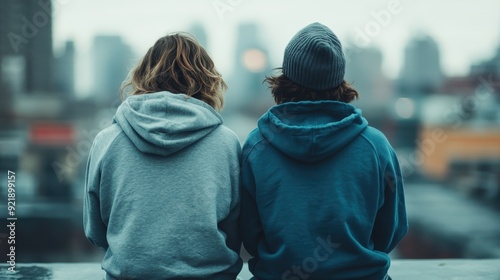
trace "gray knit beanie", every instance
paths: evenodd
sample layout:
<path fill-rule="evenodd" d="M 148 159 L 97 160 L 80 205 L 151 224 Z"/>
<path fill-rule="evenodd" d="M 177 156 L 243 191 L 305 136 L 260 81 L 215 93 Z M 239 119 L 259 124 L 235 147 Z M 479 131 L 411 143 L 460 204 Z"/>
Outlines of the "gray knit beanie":
<path fill-rule="evenodd" d="M 300 30 L 292 39 L 287 46 L 285 50 L 282 70 L 284 75 L 294 82 L 300 85 L 311 89 L 322 90 L 334 88 L 338 86 L 343 82 L 345 70 L 345 58 L 340 42 L 331 29 L 319 23 L 313 23 Z"/>

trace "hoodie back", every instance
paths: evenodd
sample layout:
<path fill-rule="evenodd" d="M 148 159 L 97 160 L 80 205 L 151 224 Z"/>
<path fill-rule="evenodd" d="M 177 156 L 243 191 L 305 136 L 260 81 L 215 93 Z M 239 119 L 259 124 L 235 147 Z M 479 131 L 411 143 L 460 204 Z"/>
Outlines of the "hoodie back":
<path fill-rule="evenodd" d="M 239 162 L 240 146 L 236 135 L 223 125 L 221 116 L 204 102 L 181 94 L 160 92 L 129 97 L 119 107 L 114 118 L 114 123 L 96 136 L 88 159 L 84 203 L 84 227 L 87 238 L 96 245 L 106 250 L 102 265 L 109 278 L 128 279 L 234 279 L 242 265 L 239 255 L 240 238 L 237 229 L 237 218 L 239 214 Z"/>
<path fill-rule="evenodd" d="M 348 104 L 334 101 L 303 101 L 275 106 L 262 116 L 258 123 L 258 128 L 250 134 L 243 148 L 242 167 L 242 202 L 241 231 L 245 248 L 254 257 L 249 262 L 250 271 L 259 279 L 383 279 L 389 267 L 390 260 L 388 255 L 405 233 L 407 226 L 401 176 L 396 156 L 390 145 L 381 132 L 369 126 L 359 110 Z"/>

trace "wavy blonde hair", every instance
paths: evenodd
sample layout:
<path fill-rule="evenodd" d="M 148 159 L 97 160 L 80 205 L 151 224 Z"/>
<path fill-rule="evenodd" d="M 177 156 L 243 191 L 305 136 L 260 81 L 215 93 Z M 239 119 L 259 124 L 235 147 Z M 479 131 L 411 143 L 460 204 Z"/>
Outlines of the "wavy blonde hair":
<path fill-rule="evenodd" d="M 131 71 L 128 78 L 121 87 L 121 97 L 125 98 L 130 95 L 135 95 L 166 91 L 173 93 L 182 93 L 204 101 L 218 111 L 222 110 L 223 104 L 223 95 L 227 87 L 221 75 L 217 70 L 212 60 L 204 48 L 192 37 L 188 34 L 184 33 L 172 33 L 157 40 L 153 47 L 150 48 L 142 59 Z"/>

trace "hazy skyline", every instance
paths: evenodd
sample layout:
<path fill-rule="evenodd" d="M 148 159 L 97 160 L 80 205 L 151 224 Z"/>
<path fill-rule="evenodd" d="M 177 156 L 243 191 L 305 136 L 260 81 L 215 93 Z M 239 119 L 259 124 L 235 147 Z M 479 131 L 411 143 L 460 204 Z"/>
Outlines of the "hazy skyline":
<path fill-rule="evenodd" d="M 234 0 L 143 1 L 121 0 L 95 1 L 53 0 L 54 18 L 53 34 L 54 46 L 57 51 L 68 39 L 75 40 L 77 54 L 76 91 L 82 93 L 91 89 L 92 77 L 89 64 L 92 41 L 95 35 L 118 34 L 132 47 L 138 57 L 142 56 L 145 52 L 160 36 L 172 31 L 187 31 L 193 23 L 198 22 L 205 26 L 208 37 L 208 49 L 218 67 L 226 78 L 230 77 L 234 60 L 235 34 L 237 26 L 243 22 L 255 22 L 262 30 L 261 39 L 269 49 L 271 67 L 279 67 L 284 49 L 289 40 L 299 29 L 312 22 L 318 21 L 330 27 L 346 46 L 350 42 L 365 43 L 380 48 L 383 55 L 383 69 L 386 75 L 392 78 L 397 77 L 402 66 L 405 46 L 412 37 L 421 33 L 431 35 L 439 45 L 442 70 L 449 76 L 464 75 L 469 71 L 470 65 L 491 58 L 500 44 L 500 1 L 490 0 L 474 1 L 470 0 L 458 1 L 377 0 L 333 1 L 288 1 Z"/>

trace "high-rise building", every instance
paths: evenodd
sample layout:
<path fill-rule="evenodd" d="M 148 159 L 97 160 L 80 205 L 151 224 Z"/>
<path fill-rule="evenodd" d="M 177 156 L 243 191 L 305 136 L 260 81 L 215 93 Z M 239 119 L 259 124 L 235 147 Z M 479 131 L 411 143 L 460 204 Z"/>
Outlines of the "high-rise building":
<path fill-rule="evenodd" d="M 3 100 L 4 93 L 17 90 L 6 87 L 19 84 L 19 78 L 15 78 L 19 73 L 22 77 L 22 91 L 29 94 L 35 92 L 49 92 L 52 88 L 53 83 L 52 64 L 53 60 L 52 47 L 52 23 L 51 0 L 25 0 L 21 1 L 13 0 L 2 0 L 0 3 L 0 54 L 1 80 L 4 87 L 0 96 Z M 7 73 L 17 73 L 13 76 Z M 12 79 L 17 79 L 17 81 L 12 81 Z"/>
<path fill-rule="evenodd" d="M 93 92 L 96 94 L 96 99 L 100 99 L 102 101 L 106 101 L 114 100 L 119 97 L 120 88 L 122 83 L 125 79 L 129 70 L 130 70 L 133 65 L 133 57 L 131 49 L 118 35 L 99 35 L 94 38 L 93 47 L 93 66 L 94 88 Z"/>
<path fill-rule="evenodd" d="M 497 49 L 496 55 L 494 59 L 494 64 L 497 66 L 495 67 L 496 73 L 496 77 L 499 78 L 500 78 L 500 45 Z"/>
<path fill-rule="evenodd" d="M 191 25 L 191 26 L 188 31 L 191 35 L 193 35 L 202 46 L 206 49 L 208 49 L 208 39 L 205 27 L 200 23 L 198 22 Z"/>
<path fill-rule="evenodd" d="M 405 48 L 404 59 L 404 64 L 399 77 L 398 85 L 401 92 L 411 92 L 415 94 L 426 93 L 435 93 L 442 85 L 444 79 L 440 64 L 440 55 L 438 45 L 434 39 L 427 35 L 422 35 L 412 39 Z"/>
<path fill-rule="evenodd" d="M 392 144 L 397 147 L 415 149 L 417 144 L 414 139 L 418 139 L 418 134 L 420 130 L 423 101 L 428 97 L 426 95 L 439 93 L 443 89 L 444 77 L 440 63 L 440 56 L 438 44 L 430 35 L 419 34 L 409 41 L 404 52 L 404 63 L 397 81 L 397 99 L 394 103 L 394 113 L 397 118 L 393 128 L 395 133 L 393 139 L 397 140 Z"/>
<path fill-rule="evenodd" d="M 356 52 L 350 52 L 348 48 L 345 53 L 352 53 L 348 57 L 345 76 L 346 81 L 353 84 L 360 96 L 359 100 L 356 101 L 356 106 L 362 108 L 364 114 L 379 114 L 383 109 L 385 112 L 387 105 L 391 102 L 387 102 L 392 98 L 392 88 L 388 80 L 385 76 L 382 70 L 382 63 L 383 57 L 381 51 L 375 47 L 370 47 L 362 48 L 356 47 Z"/>
<path fill-rule="evenodd" d="M 234 62 L 234 75 L 231 80 L 230 91 L 234 94 L 228 94 L 226 99 L 228 104 L 232 102 L 241 111 L 246 111 L 251 114 L 260 115 L 267 110 L 269 106 L 273 104 L 270 94 L 266 93 L 267 89 L 266 85 L 262 83 L 270 69 L 269 57 L 267 49 L 263 43 L 260 35 L 260 31 L 258 27 L 255 23 L 242 23 L 237 30 L 237 35 L 236 48 Z"/>
<path fill-rule="evenodd" d="M 64 51 L 61 55 L 55 59 L 55 64 L 56 68 L 55 75 L 55 86 L 57 90 L 63 94 L 63 96 L 70 98 L 74 96 L 74 82 L 75 78 L 74 74 L 75 70 L 75 47 L 73 41 L 67 41 L 65 45 Z"/>
<path fill-rule="evenodd" d="M 268 59 L 267 54 L 261 40 L 259 27 L 254 23 L 243 23 L 238 26 L 237 35 L 236 51 L 235 64 L 235 70 L 239 71 L 240 70 L 254 72 L 259 72 L 265 70 L 268 65 Z M 247 51 L 251 51 L 250 53 L 257 51 L 261 53 L 261 55 L 259 55 L 255 52 L 255 57 L 251 57 L 251 59 L 245 57 L 249 52 Z"/>

